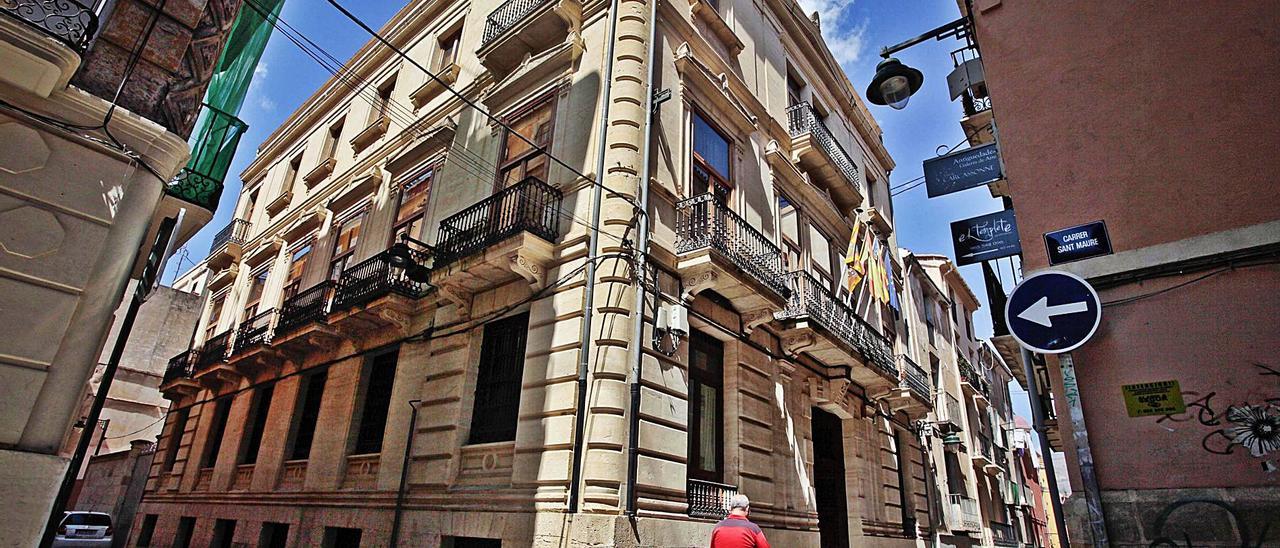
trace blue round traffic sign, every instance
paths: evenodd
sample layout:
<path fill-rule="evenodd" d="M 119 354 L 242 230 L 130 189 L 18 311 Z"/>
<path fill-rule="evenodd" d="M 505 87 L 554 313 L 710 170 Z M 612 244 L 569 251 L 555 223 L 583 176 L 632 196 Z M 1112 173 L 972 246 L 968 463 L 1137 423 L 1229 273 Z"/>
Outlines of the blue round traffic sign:
<path fill-rule="evenodd" d="M 1101 314 L 1101 302 L 1095 290 L 1083 279 L 1076 275 L 1061 271 L 1042 271 L 1026 278 L 1016 286 L 1006 303 L 1005 312 L 1006 324 L 1014 338 L 1025 348 L 1039 353 L 1054 354 L 1068 352 L 1084 344 L 1095 332 L 1100 322 Z"/>

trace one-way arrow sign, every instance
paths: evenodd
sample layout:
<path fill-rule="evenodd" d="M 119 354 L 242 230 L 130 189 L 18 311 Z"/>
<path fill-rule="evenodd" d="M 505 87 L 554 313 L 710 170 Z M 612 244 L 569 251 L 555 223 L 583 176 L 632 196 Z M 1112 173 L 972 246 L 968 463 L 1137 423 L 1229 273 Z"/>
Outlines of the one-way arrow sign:
<path fill-rule="evenodd" d="M 1006 303 L 1005 316 L 1010 332 L 1024 347 L 1036 352 L 1053 354 L 1067 352 L 1085 343 L 1095 332 L 1100 322 L 1101 304 L 1096 292 L 1086 281 L 1071 273 L 1058 271 L 1043 271 L 1026 278 L 1016 287 Z"/>

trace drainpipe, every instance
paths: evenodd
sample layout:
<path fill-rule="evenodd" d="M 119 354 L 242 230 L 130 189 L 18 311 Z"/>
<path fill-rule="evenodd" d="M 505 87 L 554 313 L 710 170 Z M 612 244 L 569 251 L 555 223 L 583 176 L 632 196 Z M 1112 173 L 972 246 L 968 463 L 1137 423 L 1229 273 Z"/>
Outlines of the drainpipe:
<path fill-rule="evenodd" d="M 411 408 L 411 416 L 407 435 L 396 500 L 395 504 L 393 522 L 389 541 L 389 545 L 393 548 L 399 547 L 399 538 L 404 504 L 406 496 L 406 487 L 413 442 L 421 400 L 415 399 L 408 402 Z"/>
<path fill-rule="evenodd" d="M 649 29 L 646 60 L 649 64 L 649 77 L 646 83 L 646 97 L 645 125 L 642 141 L 642 165 L 639 183 L 639 207 L 643 209 L 637 217 L 637 240 L 633 270 L 635 277 L 635 296 L 633 304 L 632 347 L 630 369 L 628 455 L 626 486 L 626 514 L 635 517 L 637 510 L 636 482 L 637 478 L 639 423 L 639 414 L 641 399 L 641 373 L 642 369 L 645 290 L 644 280 L 650 232 L 647 212 L 652 150 L 651 140 L 657 103 L 653 94 L 657 63 L 655 58 L 656 40 L 656 12 L 657 0 L 650 0 Z M 661 298 L 655 290 L 655 299 Z"/>
<path fill-rule="evenodd" d="M 584 306 L 582 322 L 580 352 L 577 385 L 577 400 L 575 408 L 575 422 L 568 513 L 578 513 L 581 494 L 580 489 L 582 478 L 582 461 L 584 453 L 588 381 L 596 270 L 605 168 L 604 164 L 607 151 L 607 139 L 618 16 L 620 0 L 611 0 L 609 30 L 605 55 L 605 68 L 602 84 L 600 111 L 601 124 L 598 136 L 598 150 L 596 162 L 596 183 L 594 187 L 591 226 L 587 264 L 585 274 L 586 283 L 583 301 Z"/>

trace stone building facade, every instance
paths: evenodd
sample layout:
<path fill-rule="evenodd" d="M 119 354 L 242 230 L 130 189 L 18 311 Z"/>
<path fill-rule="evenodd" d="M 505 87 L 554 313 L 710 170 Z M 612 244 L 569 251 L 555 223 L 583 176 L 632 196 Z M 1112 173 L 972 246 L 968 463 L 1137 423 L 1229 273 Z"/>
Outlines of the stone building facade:
<path fill-rule="evenodd" d="M 414 0 L 380 31 L 408 57 L 371 41 L 258 148 L 231 224 L 220 234 L 207 261 L 206 304 L 194 347 L 172 358 L 161 389 L 173 400 L 135 529 L 149 543 L 281 546 L 384 546 L 396 539 L 415 546 L 704 545 L 730 494 L 741 491 L 753 499 L 752 516 L 777 546 L 915 546 L 928 541 L 938 519 L 918 423 L 933 406 L 930 373 L 905 356 L 903 295 L 888 302 L 841 288 L 843 261 L 854 227 L 883 254 L 883 283 L 903 287 L 887 183 L 892 164 L 873 121 L 809 18 L 790 0 L 748 4 L 624 1 L 614 14 L 606 3 Z M 641 217 L 652 236 L 643 271 L 631 259 Z M 605 75 L 611 74 L 608 117 L 601 110 Z M 462 103 L 471 100 L 512 130 Z M 646 291 L 636 307 L 637 278 Z"/>

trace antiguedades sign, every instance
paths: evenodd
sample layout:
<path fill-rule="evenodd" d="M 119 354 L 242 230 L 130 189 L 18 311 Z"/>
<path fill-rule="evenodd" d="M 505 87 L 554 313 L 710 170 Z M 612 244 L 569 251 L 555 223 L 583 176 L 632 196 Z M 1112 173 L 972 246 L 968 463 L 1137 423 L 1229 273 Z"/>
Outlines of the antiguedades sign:
<path fill-rule="evenodd" d="M 985 144 L 924 161 L 923 167 L 928 197 L 932 198 L 987 184 L 1002 177 L 998 150 L 995 143 Z"/>
<path fill-rule="evenodd" d="M 1054 265 L 1095 257 L 1112 253 L 1112 249 L 1104 220 L 1046 233 L 1044 237 L 1050 265 Z"/>
<path fill-rule="evenodd" d="M 994 213 L 951 223 L 952 240 L 958 265 L 965 265 L 1015 255 L 1021 252 L 1014 211 L 1010 209 Z"/>

